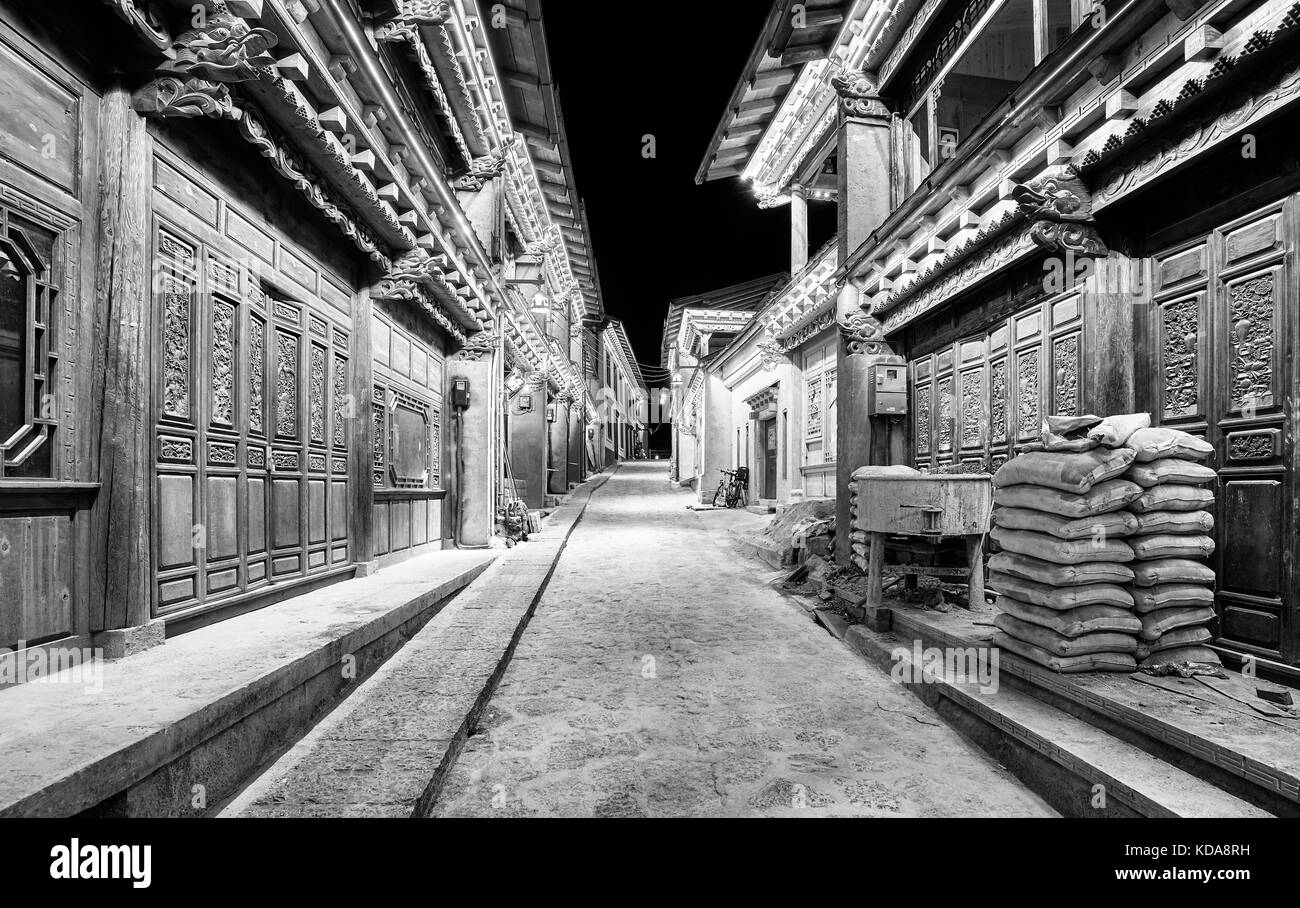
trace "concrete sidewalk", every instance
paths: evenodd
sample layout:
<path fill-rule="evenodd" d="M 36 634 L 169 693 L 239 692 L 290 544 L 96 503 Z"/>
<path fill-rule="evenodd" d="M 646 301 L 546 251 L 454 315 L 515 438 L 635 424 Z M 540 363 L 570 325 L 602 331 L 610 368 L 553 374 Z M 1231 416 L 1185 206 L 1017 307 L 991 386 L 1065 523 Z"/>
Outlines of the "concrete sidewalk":
<path fill-rule="evenodd" d="M 102 690 L 96 692 L 76 683 L 30 682 L 0 692 L 0 752 L 5 756 L 0 777 L 0 816 L 64 816 L 86 811 L 111 815 L 194 816 L 233 793 L 257 767 L 290 743 L 415 632 L 434 611 L 487 568 L 497 551 L 441 551 L 394 566 L 369 577 L 346 581 L 170 639 L 164 645 L 118 661 L 102 663 Z"/>
<path fill-rule="evenodd" d="M 541 532 L 507 552 L 326 718 L 218 813 L 223 817 L 406 817 L 427 815 L 451 766 L 496 686 L 570 536 L 594 491 L 612 475 L 603 473 L 578 488 L 546 519 Z"/>

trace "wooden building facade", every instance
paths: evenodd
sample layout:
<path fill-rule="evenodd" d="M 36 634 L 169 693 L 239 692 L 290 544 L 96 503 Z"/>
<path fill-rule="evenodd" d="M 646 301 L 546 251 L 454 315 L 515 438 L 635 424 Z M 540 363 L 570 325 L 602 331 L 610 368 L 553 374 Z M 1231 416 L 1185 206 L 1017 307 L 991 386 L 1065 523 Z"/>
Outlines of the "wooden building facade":
<path fill-rule="evenodd" d="M 539 173 L 544 150 L 519 141 L 480 8 L 469 2 L 298 0 L 117 0 L 80 4 L 75 16 L 53 3 L 0 2 L 0 187 L 0 588 L 0 647 L 100 644 L 119 656 L 175 633 L 444 547 L 488 544 L 506 459 L 501 407 L 509 368 L 552 375 L 582 411 L 591 405 L 568 326 L 603 314 L 592 274 L 575 270 L 569 256 L 588 255 L 585 236 L 566 237 L 552 218 Z M 553 345 L 510 285 L 529 250 L 545 275 L 539 284 L 566 314 L 563 346 Z"/>
<path fill-rule="evenodd" d="M 1044 415 L 1150 411 L 1153 421 L 1199 434 L 1216 446 L 1217 646 L 1230 660 L 1251 656 L 1285 673 L 1300 663 L 1300 607 L 1295 570 L 1300 502 L 1295 485 L 1297 372 L 1296 269 L 1300 161 L 1296 148 L 1300 7 L 1282 0 L 1127 0 L 1090 4 L 1029 0 L 904 0 L 887 16 L 870 3 L 840 3 L 841 26 L 815 56 L 782 53 L 779 31 L 791 4 L 778 2 L 738 90 L 746 96 L 724 116 L 699 178 L 749 178 L 760 204 L 791 204 L 796 223 L 799 185 L 833 170 L 839 219 L 839 448 L 849 470 L 867 463 L 908 463 L 928 470 L 990 471 L 1038 435 Z M 905 362 L 909 377 L 907 416 L 869 415 L 861 383 L 871 364 Z M 760 109 L 749 96 L 761 86 L 776 102 Z"/>

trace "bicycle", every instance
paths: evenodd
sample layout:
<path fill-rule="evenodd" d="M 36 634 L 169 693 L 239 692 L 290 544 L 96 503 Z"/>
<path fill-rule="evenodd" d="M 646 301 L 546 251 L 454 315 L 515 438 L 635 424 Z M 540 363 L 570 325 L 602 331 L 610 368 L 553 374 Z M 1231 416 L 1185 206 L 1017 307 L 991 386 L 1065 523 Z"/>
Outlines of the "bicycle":
<path fill-rule="evenodd" d="M 720 481 L 713 498 L 713 507 L 737 508 L 744 505 L 746 498 L 746 492 L 748 481 L 748 467 L 740 467 L 735 470 L 723 469 L 719 471 L 725 476 Z"/>

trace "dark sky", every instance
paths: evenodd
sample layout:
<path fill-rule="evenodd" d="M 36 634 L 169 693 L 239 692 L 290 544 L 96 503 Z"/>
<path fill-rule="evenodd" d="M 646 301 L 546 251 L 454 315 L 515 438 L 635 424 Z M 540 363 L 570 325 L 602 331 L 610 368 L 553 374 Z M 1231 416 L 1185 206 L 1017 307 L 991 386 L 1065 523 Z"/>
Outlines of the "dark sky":
<path fill-rule="evenodd" d="M 705 2 L 667 3 L 638 0 L 542 0 L 554 77 L 564 114 L 579 194 L 585 199 L 607 313 L 624 321 L 641 363 L 658 365 L 663 316 L 668 300 L 785 270 L 789 267 L 789 208 L 758 210 L 747 184 L 735 178 L 695 186 L 694 176 L 770 8 L 769 0 L 709 0 Z M 655 135 L 658 155 L 653 159 L 642 158 L 642 136 Z M 814 227 L 814 243 L 826 239 L 824 211 Z"/>

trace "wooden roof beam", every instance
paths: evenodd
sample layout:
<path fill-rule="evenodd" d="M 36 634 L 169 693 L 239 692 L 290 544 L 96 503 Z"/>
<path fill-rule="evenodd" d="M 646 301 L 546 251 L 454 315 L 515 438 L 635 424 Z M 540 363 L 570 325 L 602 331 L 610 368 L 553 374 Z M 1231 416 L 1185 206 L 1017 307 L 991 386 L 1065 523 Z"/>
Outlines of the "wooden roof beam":
<path fill-rule="evenodd" d="M 781 98 L 766 98 L 745 102 L 735 109 L 736 118 L 754 115 L 767 115 L 775 112 L 779 108 Z"/>
<path fill-rule="evenodd" d="M 543 84 L 537 76 L 527 74 L 512 70 L 501 70 L 500 75 L 503 82 L 521 89 L 539 91 L 543 88 Z"/>
<path fill-rule="evenodd" d="M 814 61 L 824 59 L 828 56 L 828 48 L 820 44 L 815 44 L 788 50 L 781 57 L 782 66 L 797 66 Z"/>

